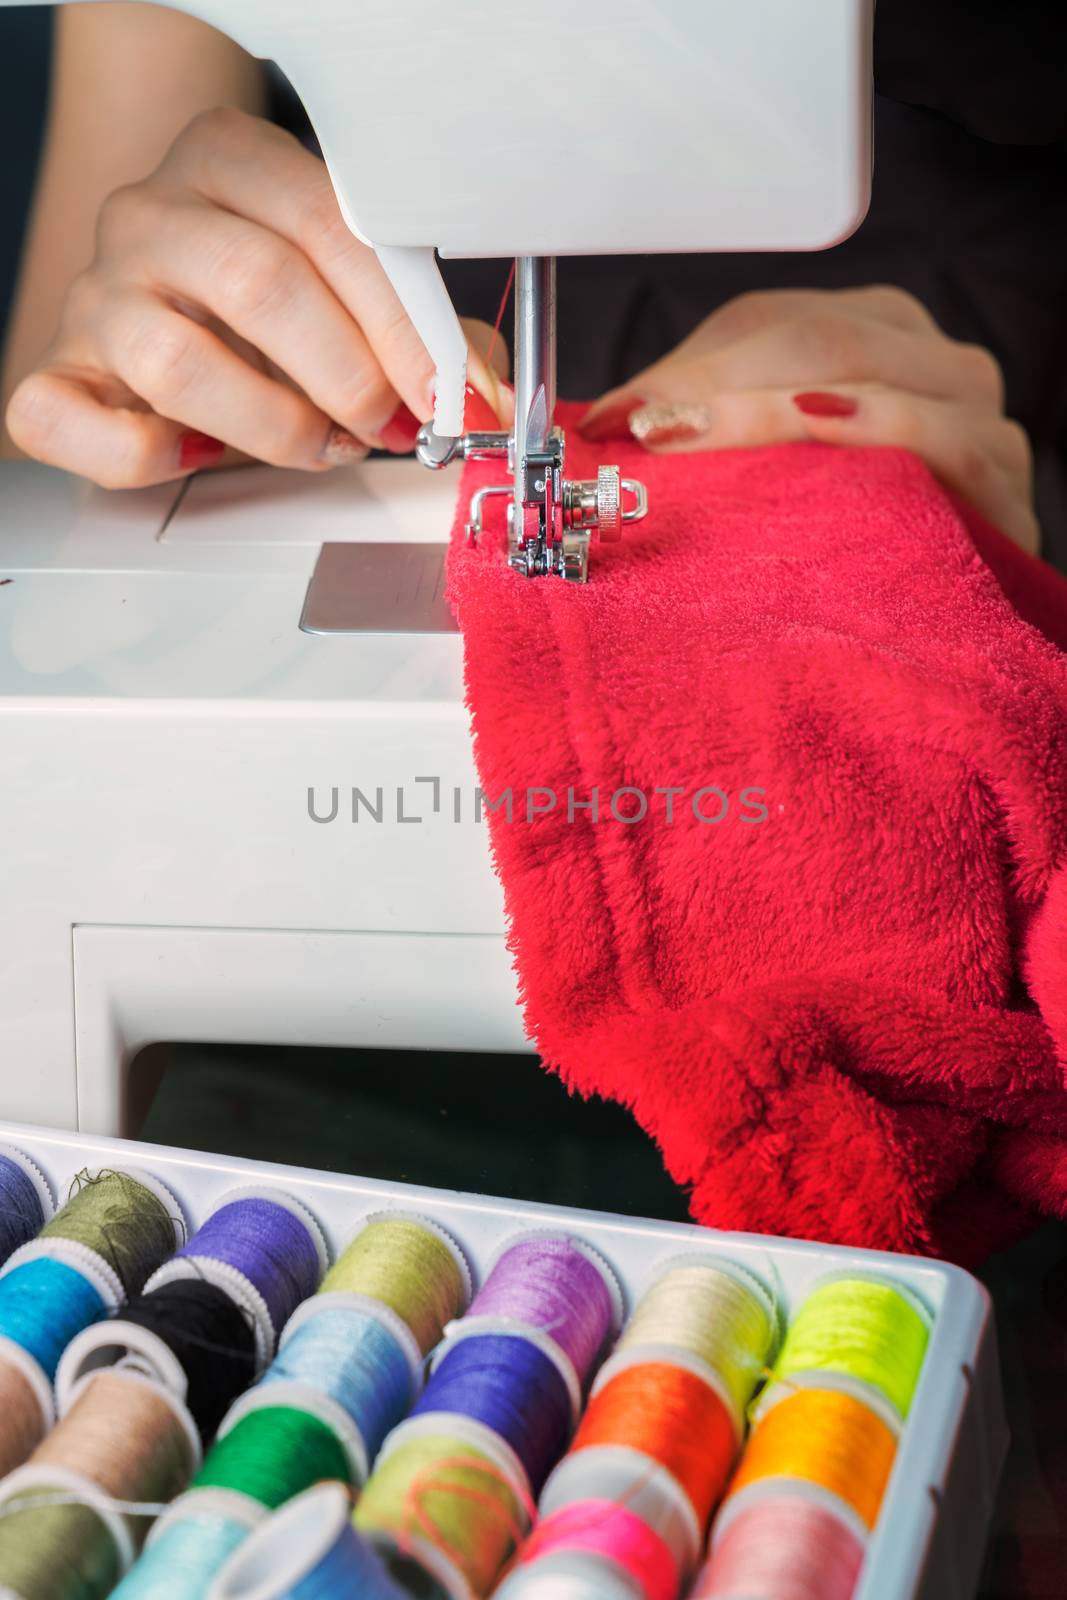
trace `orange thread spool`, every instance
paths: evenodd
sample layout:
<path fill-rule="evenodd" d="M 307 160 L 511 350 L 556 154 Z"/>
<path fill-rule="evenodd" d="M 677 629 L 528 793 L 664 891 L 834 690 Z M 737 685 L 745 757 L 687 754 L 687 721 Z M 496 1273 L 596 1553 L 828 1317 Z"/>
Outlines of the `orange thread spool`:
<path fill-rule="evenodd" d="M 896 1451 L 896 1438 L 890 1427 L 866 1403 L 841 1390 L 799 1389 L 769 1407 L 757 1424 L 728 1492 L 732 1497 L 751 1484 L 770 1478 L 794 1478 L 819 1484 L 852 1507 L 870 1530 L 874 1527 Z"/>
<path fill-rule="evenodd" d="M 663 1362 L 647 1362 L 621 1369 L 593 1396 L 573 1442 L 572 1453 L 599 1445 L 623 1445 L 648 1456 L 666 1468 L 683 1488 L 702 1527 L 725 1487 L 737 1448 L 737 1437 L 733 1420 L 720 1396 L 701 1378 L 682 1367 Z"/>

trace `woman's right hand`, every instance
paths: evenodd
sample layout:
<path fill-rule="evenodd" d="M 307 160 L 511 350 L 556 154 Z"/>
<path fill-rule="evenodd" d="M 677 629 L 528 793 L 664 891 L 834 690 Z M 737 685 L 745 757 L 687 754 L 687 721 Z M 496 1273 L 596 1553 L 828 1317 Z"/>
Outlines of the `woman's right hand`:
<path fill-rule="evenodd" d="M 96 259 L 71 287 L 57 336 L 37 367 L 14 391 L 6 421 L 14 443 L 30 456 L 85 476 L 104 487 L 134 487 L 167 481 L 202 468 L 247 459 L 315 471 L 361 457 L 372 446 L 405 453 L 432 412 L 433 365 L 373 251 L 352 235 L 341 216 L 324 164 L 275 126 L 236 110 L 217 110 L 195 118 L 150 178 L 112 194 L 99 215 Z M 481 325 L 467 326 L 471 349 L 469 382 L 508 426 L 511 396 L 478 353 Z M 484 406 L 476 425 L 487 426 Z"/>

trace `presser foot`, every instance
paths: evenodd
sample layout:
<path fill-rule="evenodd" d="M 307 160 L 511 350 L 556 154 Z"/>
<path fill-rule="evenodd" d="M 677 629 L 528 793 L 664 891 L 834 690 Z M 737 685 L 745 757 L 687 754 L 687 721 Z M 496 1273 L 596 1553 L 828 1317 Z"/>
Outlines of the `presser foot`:
<path fill-rule="evenodd" d="M 645 484 L 620 477 L 617 466 L 600 466 L 595 480 L 568 480 L 562 477 L 564 442 L 560 429 L 553 429 L 546 452 L 526 455 L 514 484 L 483 486 L 472 497 L 465 531 L 471 543 L 476 543 L 484 528 L 486 500 L 507 496 L 508 564 L 527 577 L 554 575 L 582 584 L 588 580 L 589 548 L 594 533 L 604 544 L 620 540 L 624 525 L 642 520 L 649 510 Z M 514 472 L 514 440 L 504 433 L 472 433 L 454 439 L 440 438 L 425 424 L 416 442 L 416 457 L 426 466 L 440 469 L 456 459 L 475 460 L 505 458 Z"/>

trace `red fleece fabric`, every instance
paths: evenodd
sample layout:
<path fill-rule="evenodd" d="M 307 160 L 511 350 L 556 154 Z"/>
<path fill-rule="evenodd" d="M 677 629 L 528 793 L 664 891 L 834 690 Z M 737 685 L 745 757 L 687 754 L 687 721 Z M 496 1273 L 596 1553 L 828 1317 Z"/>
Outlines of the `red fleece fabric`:
<path fill-rule="evenodd" d="M 594 547 L 589 586 L 523 578 L 505 566 L 503 520 L 473 549 L 462 537 L 468 495 L 494 471 L 467 468 L 450 559 L 450 596 L 462 628 L 479 779 L 490 802 L 513 791 L 512 821 L 504 804 L 488 815 L 529 1033 L 545 1062 L 575 1090 L 623 1102 L 656 1141 L 699 1222 L 975 1260 L 1040 1210 L 1067 1217 L 1067 654 L 1067 584 L 949 498 L 917 458 L 898 450 L 842 450 L 814 444 L 654 458 L 630 443 L 590 446 L 568 431 L 568 475 L 589 476 L 604 459 L 648 483 L 651 513 L 619 546 Z M 714 785 L 728 802 L 721 822 L 698 820 L 692 796 Z M 696 801 L 709 819 L 724 809 L 714 791 Z M 577 806 L 599 790 L 599 820 Z"/>

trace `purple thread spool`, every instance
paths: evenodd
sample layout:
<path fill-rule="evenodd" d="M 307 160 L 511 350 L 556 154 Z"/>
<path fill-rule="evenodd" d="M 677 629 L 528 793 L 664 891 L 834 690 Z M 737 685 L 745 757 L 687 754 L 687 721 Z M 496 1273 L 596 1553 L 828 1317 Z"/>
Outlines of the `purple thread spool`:
<path fill-rule="evenodd" d="M 561 1234 L 539 1233 L 521 1237 L 503 1251 L 474 1300 L 466 1318 L 451 1331 L 468 1335 L 479 1331 L 476 1318 L 491 1319 L 496 1327 L 533 1328 L 549 1338 L 569 1360 L 580 1386 L 584 1386 L 609 1337 L 621 1321 L 621 1294 L 608 1265 L 587 1245 Z"/>
<path fill-rule="evenodd" d="M 253 1313 L 257 1324 L 257 1353 L 261 1367 L 270 1359 L 280 1332 L 295 1308 L 317 1290 L 327 1263 L 325 1243 L 311 1213 L 291 1197 L 264 1189 L 248 1189 L 226 1196 L 187 1243 L 148 1281 L 147 1291 L 180 1277 L 202 1276 L 228 1290 L 235 1299 Z"/>

